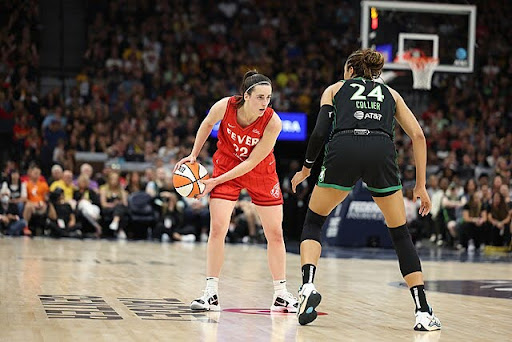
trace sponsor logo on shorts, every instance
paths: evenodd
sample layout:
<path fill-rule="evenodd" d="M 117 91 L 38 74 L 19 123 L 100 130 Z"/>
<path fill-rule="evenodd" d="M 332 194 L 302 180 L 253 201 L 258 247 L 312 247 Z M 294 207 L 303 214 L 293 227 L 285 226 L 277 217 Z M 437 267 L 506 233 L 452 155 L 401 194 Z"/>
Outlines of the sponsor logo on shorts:
<path fill-rule="evenodd" d="M 318 178 L 318 180 L 321 184 L 324 180 L 325 176 L 325 172 L 326 168 L 323 166 L 322 165 L 321 171 Z"/>
<path fill-rule="evenodd" d="M 280 182 L 276 183 L 270 192 L 272 196 L 278 199 L 280 198 L 280 188 L 279 183 Z"/>

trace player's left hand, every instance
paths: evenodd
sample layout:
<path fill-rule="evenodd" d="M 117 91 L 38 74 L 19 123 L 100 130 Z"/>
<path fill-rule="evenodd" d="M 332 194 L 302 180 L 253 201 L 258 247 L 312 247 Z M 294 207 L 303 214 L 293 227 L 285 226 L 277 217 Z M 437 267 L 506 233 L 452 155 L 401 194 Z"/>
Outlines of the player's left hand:
<path fill-rule="evenodd" d="M 304 181 L 310 175 L 311 169 L 309 169 L 305 167 L 303 167 L 300 171 L 295 174 L 291 181 L 292 189 L 293 193 L 296 193 L 296 189 L 297 185 Z"/>
<path fill-rule="evenodd" d="M 218 185 L 218 180 L 215 178 L 211 178 L 207 179 L 198 181 L 202 183 L 206 186 L 203 192 L 195 197 L 196 199 L 200 199 L 208 194 L 214 187 Z"/>

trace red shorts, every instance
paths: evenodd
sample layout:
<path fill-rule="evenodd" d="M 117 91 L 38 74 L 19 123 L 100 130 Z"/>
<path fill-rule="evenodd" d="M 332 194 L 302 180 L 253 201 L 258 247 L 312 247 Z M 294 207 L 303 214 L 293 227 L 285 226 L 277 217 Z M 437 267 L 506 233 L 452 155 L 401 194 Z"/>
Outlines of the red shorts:
<path fill-rule="evenodd" d="M 247 189 L 253 203 L 259 206 L 266 206 L 283 205 L 283 200 L 278 177 L 276 171 L 276 163 L 274 155 L 270 154 L 252 170 L 241 176 L 216 186 L 211 192 L 211 198 L 218 198 L 233 201 L 237 201 L 240 193 L 243 188 Z M 241 162 L 225 155 L 217 151 L 213 157 L 214 168 L 213 173 L 214 178 L 219 176 L 234 168 Z"/>

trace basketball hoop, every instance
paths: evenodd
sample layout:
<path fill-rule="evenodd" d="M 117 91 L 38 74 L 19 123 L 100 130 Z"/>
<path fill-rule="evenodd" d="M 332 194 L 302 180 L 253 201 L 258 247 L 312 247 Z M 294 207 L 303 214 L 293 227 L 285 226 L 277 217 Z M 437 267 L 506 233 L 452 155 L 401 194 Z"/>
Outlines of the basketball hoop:
<path fill-rule="evenodd" d="M 408 58 L 404 58 L 409 65 L 412 71 L 413 77 L 413 88 L 415 89 L 430 90 L 432 77 L 436 67 L 439 63 L 439 59 L 431 57 L 427 57 L 423 56 L 415 57 L 411 56 Z"/>

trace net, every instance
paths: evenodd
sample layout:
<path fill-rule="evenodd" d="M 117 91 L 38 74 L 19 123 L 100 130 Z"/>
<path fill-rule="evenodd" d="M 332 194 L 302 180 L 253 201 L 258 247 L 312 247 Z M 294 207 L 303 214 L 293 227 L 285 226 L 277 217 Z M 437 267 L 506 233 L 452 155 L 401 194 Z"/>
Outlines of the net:
<path fill-rule="evenodd" d="M 436 67 L 439 63 L 438 58 L 419 56 L 421 57 L 414 57 L 410 56 L 412 57 L 406 58 L 406 61 L 409 65 L 412 71 L 413 75 L 413 88 L 415 89 L 430 90 L 432 77 Z"/>

